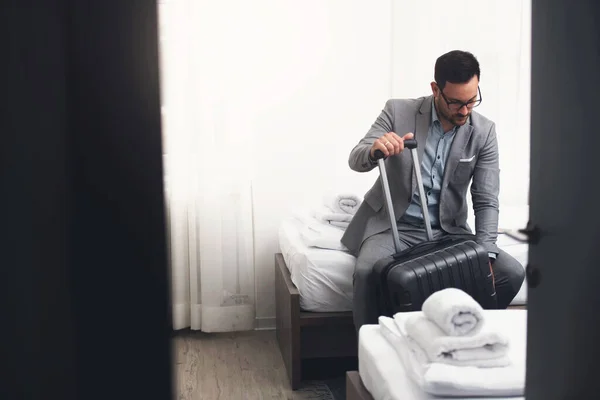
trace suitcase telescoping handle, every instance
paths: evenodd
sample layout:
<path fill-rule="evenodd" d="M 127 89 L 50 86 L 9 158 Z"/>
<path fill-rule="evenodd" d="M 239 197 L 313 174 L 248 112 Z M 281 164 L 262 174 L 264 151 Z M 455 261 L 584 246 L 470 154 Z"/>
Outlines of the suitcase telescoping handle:
<path fill-rule="evenodd" d="M 417 141 L 413 139 L 404 140 L 404 148 L 410 150 L 417 182 L 426 231 L 428 240 L 432 242 L 433 238 L 431 224 L 427 204 L 427 200 L 422 179 L 419 159 L 417 151 Z M 390 219 L 391 229 L 395 247 L 397 253 L 400 252 L 400 245 L 396 218 L 394 212 L 384 160 L 384 154 L 381 150 L 376 150 L 373 157 L 377 160 L 380 173 L 380 178 L 384 192 L 386 208 Z"/>

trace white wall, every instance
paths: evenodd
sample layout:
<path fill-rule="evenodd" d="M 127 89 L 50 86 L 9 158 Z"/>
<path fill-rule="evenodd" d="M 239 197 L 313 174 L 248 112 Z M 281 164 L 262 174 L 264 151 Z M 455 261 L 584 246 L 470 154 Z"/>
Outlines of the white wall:
<path fill-rule="evenodd" d="M 377 176 L 372 174 L 357 174 L 349 169 L 347 161 L 350 150 L 365 133 L 391 94 L 391 48 L 390 1 L 369 2 L 340 0 L 332 1 L 313 0 L 298 2 L 278 2 L 280 8 L 259 14 L 254 14 L 255 22 L 264 26 L 265 36 L 257 48 L 262 57 L 254 60 L 249 67 L 248 76 L 252 76 L 258 89 L 247 113 L 255 115 L 253 130 L 256 146 L 253 186 L 255 242 L 257 319 L 268 319 L 259 326 L 268 326 L 275 314 L 273 260 L 274 253 L 278 252 L 277 233 L 280 221 L 293 209 L 317 202 L 324 191 L 333 188 L 351 188 L 363 194 Z"/>
<path fill-rule="evenodd" d="M 458 49 L 472 52 L 478 59 L 481 69 L 481 87 L 483 102 L 476 110 L 495 122 L 498 136 L 500 158 L 501 180 L 500 203 L 507 206 L 519 206 L 528 203 L 529 177 L 530 63 L 530 33 L 531 19 L 530 0 L 496 0 L 492 1 L 468 0 L 457 3 L 438 0 L 395 0 L 392 4 L 393 25 L 392 70 L 392 96 L 397 97 L 414 97 L 431 93 L 430 82 L 434 80 L 434 65 L 438 56 L 451 50 Z"/>

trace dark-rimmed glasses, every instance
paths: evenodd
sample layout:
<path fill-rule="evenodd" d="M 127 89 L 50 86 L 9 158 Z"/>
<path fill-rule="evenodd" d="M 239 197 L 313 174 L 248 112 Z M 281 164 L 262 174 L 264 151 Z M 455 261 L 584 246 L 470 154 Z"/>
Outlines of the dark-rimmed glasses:
<path fill-rule="evenodd" d="M 481 89 L 478 86 L 478 98 L 467 102 L 455 101 L 457 100 L 450 101 L 448 100 L 442 90 L 440 89 L 441 94 L 448 106 L 451 110 L 456 111 L 460 110 L 465 105 L 469 110 L 480 105 L 482 100 Z"/>

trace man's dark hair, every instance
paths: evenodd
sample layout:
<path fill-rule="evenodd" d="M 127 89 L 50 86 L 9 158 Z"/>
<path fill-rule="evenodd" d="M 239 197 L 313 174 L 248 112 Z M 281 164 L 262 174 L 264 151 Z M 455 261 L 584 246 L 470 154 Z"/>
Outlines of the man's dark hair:
<path fill-rule="evenodd" d="M 436 61 L 434 78 L 441 90 L 443 90 L 447 82 L 454 83 L 466 83 L 475 75 L 480 79 L 480 69 L 479 64 L 474 55 L 469 52 L 454 50 L 440 56 Z"/>

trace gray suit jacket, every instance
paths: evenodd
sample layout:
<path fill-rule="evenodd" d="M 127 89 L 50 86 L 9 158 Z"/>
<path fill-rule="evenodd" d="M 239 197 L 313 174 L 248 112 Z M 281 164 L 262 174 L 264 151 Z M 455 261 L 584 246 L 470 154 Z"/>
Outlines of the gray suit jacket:
<path fill-rule="evenodd" d="M 442 229 L 449 233 L 473 233 L 466 222 L 468 214 L 466 197 L 469 184 L 472 180 L 471 191 L 475 220 L 475 231 L 477 242 L 483 245 L 488 252 L 498 253 L 497 238 L 499 207 L 498 199 L 499 189 L 499 159 L 495 125 L 492 121 L 473 111 L 468 122 L 458 129 L 452 144 L 445 169 L 440 196 L 440 224 Z M 391 99 L 387 101 L 383 110 L 368 132 L 351 151 L 349 159 L 349 167 L 358 172 L 366 172 L 376 168 L 368 159 L 370 149 L 375 140 L 388 132 L 394 132 L 400 136 L 412 131 L 419 144 L 418 148 L 419 160 L 422 160 L 426 141 L 431 121 L 432 95 L 415 99 Z M 390 228 L 390 223 L 384 204 L 383 192 L 379 178 L 365 195 L 364 200 L 342 237 L 342 242 L 356 257 L 362 244 L 367 238 Z M 389 158 L 385 161 L 391 195 L 394 206 L 394 212 L 397 218 L 403 215 L 407 209 L 417 185 L 414 174 L 410 152 L 405 150 L 398 155 Z"/>

